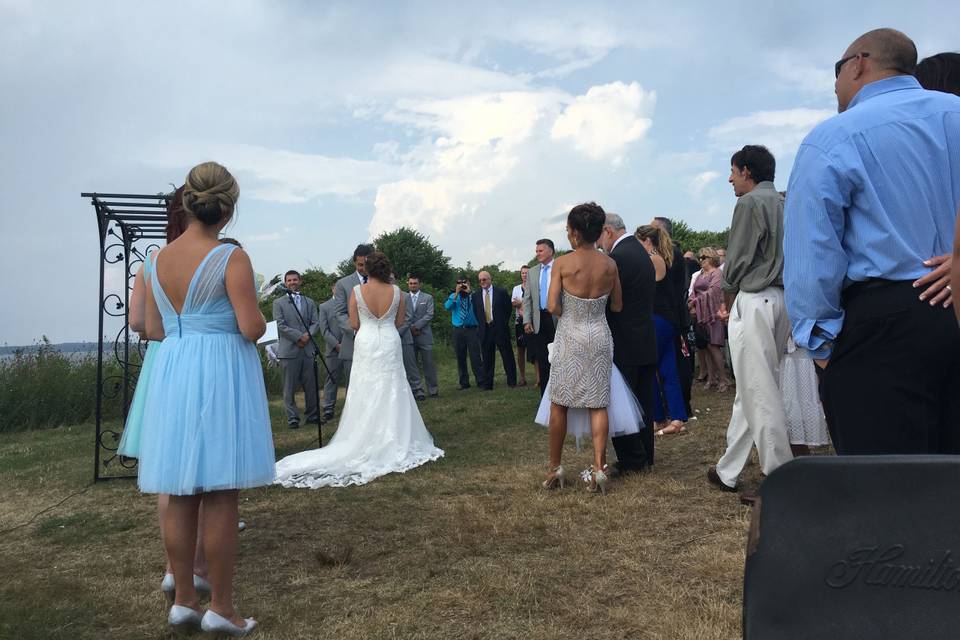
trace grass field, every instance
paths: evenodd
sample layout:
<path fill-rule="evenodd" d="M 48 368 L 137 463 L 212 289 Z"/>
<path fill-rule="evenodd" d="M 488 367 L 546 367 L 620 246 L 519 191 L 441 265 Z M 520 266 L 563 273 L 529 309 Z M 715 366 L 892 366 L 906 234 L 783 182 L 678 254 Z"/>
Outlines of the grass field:
<path fill-rule="evenodd" d="M 618 481 L 606 497 L 588 494 L 579 481 L 560 492 L 544 492 L 537 488 L 547 465 L 547 430 L 532 423 L 538 399 L 536 389 L 498 387 L 494 392 L 456 391 L 453 363 L 442 363 L 441 398 L 421 403 L 422 415 L 446 458 L 407 473 L 388 476 L 362 487 L 309 491 L 270 487 L 242 492 L 240 510 L 248 528 L 241 535 L 236 584 L 239 612 L 259 619 L 261 638 L 376 638 L 671 639 L 740 637 L 742 567 L 749 512 L 734 495 L 715 491 L 704 482 L 705 469 L 720 456 L 733 393 L 695 392 L 698 421 L 690 422 L 690 434 L 659 439 L 654 472 Z M 91 485 L 93 426 L 85 425 L 2 435 L 0 445 L 0 639 L 167 638 L 166 605 L 158 589 L 164 562 L 157 531 L 154 497 L 138 494 L 134 481 L 118 480 Z M 316 430 L 287 431 L 278 401 L 271 406 L 278 457 L 316 445 Z M 578 454 L 569 442 L 563 463 L 574 472 L 589 465 L 589 450 Z M 760 471 L 752 463 L 741 481 L 755 487 Z M 332 435 L 334 423 L 325 428 L 324 439 Z"/>

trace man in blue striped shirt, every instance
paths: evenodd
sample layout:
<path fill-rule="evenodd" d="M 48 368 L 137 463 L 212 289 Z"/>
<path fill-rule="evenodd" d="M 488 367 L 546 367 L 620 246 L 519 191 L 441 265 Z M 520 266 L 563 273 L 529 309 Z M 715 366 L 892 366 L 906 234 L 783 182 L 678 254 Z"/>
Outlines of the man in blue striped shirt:
<path fill-rule="evenodd" d="M 914 282 L 931 271 L 924 261 L 951 251 L 960 194 L 960 97 L 922 89 L 911 73 L 916 64 L 916 46 L 906 35 L 891 29 L 877 29 L 858 38 L 835 64 L 839 115 L 818 125 L 805 139 L 797 155 L 787 190 L 784 245 L 784 278 L 786 302 L 796 344 L 810 350 L 821 370 L 821 397 L 835 447 L 839 454 L 960 453 L 960 337 L 949 309 L 922 301 Z"/>

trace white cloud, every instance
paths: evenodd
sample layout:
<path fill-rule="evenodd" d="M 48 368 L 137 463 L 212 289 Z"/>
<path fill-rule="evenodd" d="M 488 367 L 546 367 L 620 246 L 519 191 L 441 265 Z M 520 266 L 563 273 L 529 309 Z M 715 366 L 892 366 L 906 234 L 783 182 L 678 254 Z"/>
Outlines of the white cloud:
<path fill-rule="evenodd" d="M 384 162 L 331 157 L 241 144 L 220 145 L 181 141 L 163 144 L 149 153 L 149 163 L 169 167 L 191 166 L 199 158 L 215 158 L 236 174 L 244 190 L 243 194 L 260 200 L 283 203 L 304 202 L 323 195 L 349 196 L 372 191 L 384 182 L 392 180 L 400 175 L 397 167 Z"/>
<path fill-rule="evenodd" d="M 244 242 L 249 244 L 252 243 L 277 243 L 288 237 L 293 230 L 290 226 L 286 226 L 281 229 L 282 230 L 256 234 L 249 234 L 244 237 Z"/>
<path fill-rule="evenodd" d="M 835 99 L 834 88 L 834 77 L 831 68 L 825 66 L 821 67 L 805 60 L 808 54 L 798 51 L 791 50 L 778 52 L 769 56 L 768 67 L 781 81 L 785 88 L 806 92 L 817 98 L 830 101 Z"/>
<path fill-rule="evenodd" d="M 609 84 L 591 87 L 585 95 L 579 96 L 569 105 L 555 122 L 550 135 L 555 139 L 570 140 L 576 149 L 594 160 L 609 159 L 616 165 L 622 163 L 624 151 L 631 143 L 643 138 L 652 125 L 652 114 L 656 101 L 656 94 L 652 91 L 647 92 L 636 82 L 628 84 L 616 82 Z"/>
<path fill-rule="evenodd" d="M 719 177 L 721 175 L 715 171 L 705 171 L 696 175 L 690 182 L 690 193 L 696 198 L 702 197 L 704 191 L 708 185 Z"/>
<path fill-rule="evenodd" d="M 805 136 L 815 125 L 833 115 L 834 112 L 823 109 L 795 108 L 795 109 L 759 111 L 746 116 L 734 117 L 710 129 L 707 134 L 718 146 L 727 149 L 735 149 L 747 144 L 761 144 L 767 146 L 776 157 L 793 155 Z"/>
<path fill-rule="evenodd" d="M 405 124 L 428 137 L 402 157 L 404 178 L 381 185 L 377 190 L 374 215 L 368 228 L 371 236 L 402 226 L 410 226 L 429 233 L 445 234 L 453 221 L 467 225 L 486 205 L 491 194 L 520 169 L 521 158 L 571 153 L 564 148 L 568 142 L 591 162 L 622 162 L 630 144 L 642 138 L 649 128 L 656 94 L 644 91 L 638 83 L 615 83 L 592 87 L 583 95 L 575 97 L 558 90 L 487 93 L 453 99 L 400 101 L 386 116 L 392 122 Z"/>
<path fill-rule="evenodd" d="M 432 100 L 405 100 L 398 103 L 397 108 L 385 115 L 388 121 L 411 124 L 420 128 L 437 132 L 457 143 L 469 144 L 484 144 L 502 139 L 509 144 L 514 144 L 529 137 L 536 122 L 545 114 L 556 109 L 556 104 L 566 99 L 566 94 L 558 91 L 524 91 L 477 94 L 454 99 Z"/>

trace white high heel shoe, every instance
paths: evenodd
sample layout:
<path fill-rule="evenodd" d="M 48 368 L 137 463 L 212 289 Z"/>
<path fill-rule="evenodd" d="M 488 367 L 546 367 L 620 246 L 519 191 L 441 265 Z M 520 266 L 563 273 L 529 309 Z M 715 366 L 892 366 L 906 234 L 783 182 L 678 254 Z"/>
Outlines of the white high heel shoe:
<path fill-rule="evenodd" d="M 253 633 L 258 623 L 252 618 L 245 618 L 245 627 L 240 627 L 234 624 L 228 619 L 218 614 L 209 608 L 204 615 L 201 622 L 201 628 L 203 631 L 236 637 L 245 637 Z"/>
<path fill-rule="evenodd" d="M 166 573 L 161 583 L 161 590 L 168 600 L 172 603 L 175 597 L 175 581 L 173 573 Z M 203 577 L 194 574 L 193 579 L 194 583 L 194 587 L 199 597 L 209 597 L 212 592 L 212 585 Z"/>
<path fill-rule="evenodd" d="M 175 581 L 172 573 L 166 573 L 161 583 L 160 589 L 167 598 L 172 602 L 175 596 Z"/>
<path fill-rule="evenodd" d="M 193 631 L 200 628 L 202 623 L 202 618 L 200 613 L 190 607 L 179 605 L 173 605 L 170 609 L 168 616 L 168 624 L 177 632 L 186 632 Z"/>
<path fill-rule="evenodd" d="M 544 490 L 563 489 L 565 481 L 565 471 L 563 465 L 559 465 L 556 467 L 551 469 L 546 480 L 543 481 L 541 485 Z"/>

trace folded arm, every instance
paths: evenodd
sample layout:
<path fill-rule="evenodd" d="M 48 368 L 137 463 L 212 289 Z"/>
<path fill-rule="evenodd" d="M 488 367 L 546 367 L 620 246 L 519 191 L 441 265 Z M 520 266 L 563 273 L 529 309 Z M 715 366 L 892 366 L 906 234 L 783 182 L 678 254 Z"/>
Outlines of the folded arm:
<path fill-rule="evenodd" d="M 430 298 L 427 307 L 426 314 L 421 318 L 415 322 L 414 322 L 412 326 L 421 331 L 428 326 L 432 322 L 435 312 L 432 298 Z M 411 309 L 411 317 L 415 309 Z"/>
<path fill-rule="evenodd" d="M 299 323 L 299 318 L 294 322 L 294 318 L 288 318 L 285 312 L 284 297 L 276 299 L 273 303 L 273 316 L 277 324 L 278 332 L 292 342 L 299 342 L 304 332 Z"/>

